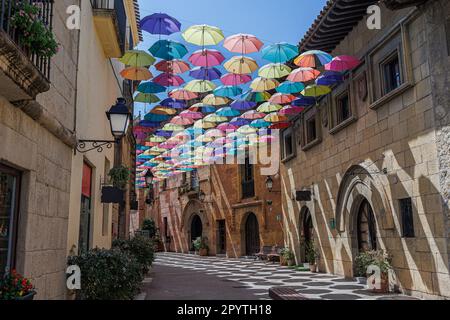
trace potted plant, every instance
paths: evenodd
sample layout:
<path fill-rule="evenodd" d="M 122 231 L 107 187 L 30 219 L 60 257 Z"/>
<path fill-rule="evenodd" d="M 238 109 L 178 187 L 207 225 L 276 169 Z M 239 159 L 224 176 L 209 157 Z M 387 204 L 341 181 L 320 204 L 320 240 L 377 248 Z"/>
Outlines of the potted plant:
<path fill-rule="evenodd" d="M 121 165 L 111 169 L 108 174 L 111 180 L 113 186 L 122 190 L 125 190 L 127 185 L 129 181 L 130 174 L 130 170 L 126 167 L 122 165 Z"/>
<path fill-rule="evenodd" d="M 380 285 L 378 288 L 375 284 L 375 278 L 371 284 L 372 286 L 372 291 L 378 293 L 389 293 L 389 273 L 392 268 L 391 263 L 391 258 L 385 251 L 381 250 L 372 251 L 373 259 L 371 264 L 379 268 L 380 272 Z"/>
<path fill-rule="evenodd" d="M 316 272 L 317 268 L 316 259 L 317 261 L 318 254 L 313 241 L 309 241 L 306 245 L 305 249 L 306 253 L 306 259 L 308 262 L 310 271 L 312 272 Z"/>
<path fill-rule="evenodd" d="M 281 251 L 280 260 L 280 264 L 284 266 L 291 266 L 295 265 L 295 256 L 293 252 L 293 251 L 288 248 L 283 248 Z"/>
<path fill-rule="evenodd" d="M 197 237 L 196 239 L 192 241 L 195 252 L 195 254 L 199 254 L 199 251 L 201 247 L 201 237 Z"/>
<path fill-rule="evenodd" d="M 25 278 L 14 270 L 10 271 L 12 272 L 7 272 L 0 281 L 0 300 L 33 300 L 36 293 L 29 279 Z"/>
<path fill-rule="evenodd" d="M 361 252 L 356 256 L 355 261 L 355 271 L 356 279 L 359 284 L 363 284 L 366 285 L 367 283 L 367 269 L 368 267 L 371 263 L 373 259 L 371 254 L 368 252 Z"/>
<path fill-rule="evenodd" d="M 207 256 L 208 254 L 209 248 L 206 242 L 207 240 L 207 238 L 206 237 L 202 237 L 200 242 L 199 255 L 202 256 Z"/>

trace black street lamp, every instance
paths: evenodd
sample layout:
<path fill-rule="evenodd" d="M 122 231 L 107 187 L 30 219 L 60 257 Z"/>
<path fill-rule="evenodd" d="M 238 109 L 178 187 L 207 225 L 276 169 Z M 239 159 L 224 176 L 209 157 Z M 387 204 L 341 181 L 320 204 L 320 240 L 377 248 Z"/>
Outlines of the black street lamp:
<path fill-rule="evenodd" d="M 154 176 L 153 175 L 151 171 L 152 170 L 147 170 L 146 174 L 145 175 L 145 179 L 147 186 L 150 186 L 152 184 Z"/>
<path fill-rule="evenodd" d="M 282 192 L 279 190 L 273 190 L 273 186 L 274 182 L 272 177 L 271 176 L 267 176 L 266 181 L 265 180 L 266 187 L 269 192 Z"/>

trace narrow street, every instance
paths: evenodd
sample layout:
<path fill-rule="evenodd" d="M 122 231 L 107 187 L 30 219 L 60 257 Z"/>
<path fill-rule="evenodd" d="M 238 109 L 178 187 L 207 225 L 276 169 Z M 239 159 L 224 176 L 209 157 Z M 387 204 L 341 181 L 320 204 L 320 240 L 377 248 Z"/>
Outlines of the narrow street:
<path fill-rule="evenodd" d="M 289 286 L 310 299 L 341 300 L 403 300 L 416 299 L 409 296 L 397 294 L 374 294 L 366 290 L 363 285 L 359 284 L 355 281 L 332 275 L 297 271 L 275 264 L 244 259 L 231 259 L 212 257 L 201 257 L 192 255 L 172 253 L 158 253 L 157 257 L 151 272 L 152 282 L 146 286 L 147 300 L 242 300 L 269 299 L 268 292 L 269 288 L 275 286 Z"/>

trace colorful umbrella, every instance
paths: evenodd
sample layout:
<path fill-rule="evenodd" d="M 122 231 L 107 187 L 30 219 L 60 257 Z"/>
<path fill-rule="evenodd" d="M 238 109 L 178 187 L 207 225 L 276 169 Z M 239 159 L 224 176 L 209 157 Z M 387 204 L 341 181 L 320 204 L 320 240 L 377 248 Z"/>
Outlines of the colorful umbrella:
<path fill-rule="evenodd" d="M 244 111 L 249 110 L 255 107 L 257 104 L 256 102 L 241 100 L 235 100 L 229 105 L 234 109 Z"/>
<path fill-rule="evenodd" d="M 184 45 L 178 42 L 170 40 L 157 40 L 152 46 L 149 50 L 154 56 L 163 59 L 167 60 L 176 59 L 181 59 L 186 55 L 188 51 Z"/>
<path fill-rule="evenodd" d="M 134 102 L 147 103 L 155 103 L 160 101 L 160 100 L 156 95 L 152 94 L 143 93 L 139 93 L 133 98 Z"/>
<path fill-rule="evenodd" d="M 194 124 L 193 128 L 204 129 L 214 128 L 217 125 L 213 122 L 206 121 L 202 120 L 197 120 Z"/>
<path fill-rule="evenodd" d="M 332 71 L 341 72 L 351 70 L 361 64 L 361 61 L 357 58 L 352 56 L 342 55 L 343 56 L 338 56 L 334 58 L 331 62 L 325 65 L 325 70 Z"/>
<path fill-rule="evenodd" d="M 200 112 L 204 114 L 207 113 L 211 113 L 216 111 L 216 108 L 213 106 L 207 105 L 203 103 L 197 103 L 188 108 L 188 110 L 196 112 Z"/>
<path fill-rule="evenodd" d="M 214 68 L 198 67 L 194 67 L 189 73 L 189 74 L 192 78 L 204 80 L 208 80 L 210 81 L 219 79 L 221 77 L 221 73 L 218 69 Z"/>
<path fill-rule="evenodd" d="M 184 101 L 178 100 L 171 98 L 167 98 L 160 102 L 160 105 L 177 109 L 182 109 L 186 108 L 186 105 Z"/>
<path fill-rule="evenodd" d="M 319 50 L 311 50 L 305 52 L 301 54 L 296 58 L 294 60 L 294 64 L 295 64 L 300 67 L 306 67 L 317 68 L 325 65 L 332 61 L 333 57 L 329 54 L 323 51 Z"/>
<path fill-rule="evenodd" d="M 234 117 L 240 115 L 240 112 L 237 110 L 230 107 L 223 107 L 216 111 L 216 114 L 220 116 L 227 117 Z"/>
<path fill-rule="evenodd" d="M 202 49 L 204 50 L 199 50 L 194 52 L 189 58 L 189 60 L 193 65 L 197 66 L 210 67 L 220 65 L 225 59 L 225 58 L 220 51 L 212 49 Z"/>
<path fill-rule="evenodd" d="M 205 136 L 207 137 L 214 138 L 214 139 L 219 137 L 223 137 L 225 136 L 224 132 L 217 128 L 215 129 L 210 129 L 205 132 Z"/>
<path fill-rule="evenodd" d="M 301 112 L 305 109 L 305 107 L 291 106 L 284 106 L 278 113 L 281 115 L 288 116 L 297 114 Z"/>
<path fill-rule="evenodd" d="M 275 79 L 282 78 L 288 75 L 289 75 L 292 70 L 291 68 L 283 64 L 279 63 L 271 63 L 266 65 L 259 69 L 258 74 L 261 77 Z"/>
<path fill-rule="evenodd" d="M 170 131 L 161 130 L 157 130 L 155 133 L 155 135 L 165 137 L 170 137 L 172 136 L 172 132 Z"/>
<path fill-rule="evenodd" d="M 215 139 L 212 136 L 200 135 L 199 136 L 195 138 L 195 142 L 203 144 L 204 143 L 208 143 L 213 141 Z"/>
<path fill-rule="evenodd" d="M 272 96 L 269 100 L 270 103 L 277 104 L 288 104 L 295 100 L 296 98 L 295 96 L 290 94 L 277 93 L 273 95 Z"/>
<path fill-rule="evenodd" d="M 159 71 L 167 73 L 178 74 L 180 74 L 186 72 L 190 70 L 190 67 L 188 63 L 182 60 L 163 60 L 155 64 L 155 68 Z"/>
<path fill-rule="evenodd" d="M 264 120 L 271 123 L 286 122 L 288 121 L 288 118 L 286 116 L 278 114 L 279 113 L 274 112 L 269 114 L 264 117 Z"/>
<path fill-rule="evenodd" d="M 152 74 L 147 68 L 143 67 L 130 67 L 121 71 L 120 73 L 122 77 L 129 80 L 138 81 L 148 80 L 152 78 L 153 76 Z"/>
<path fill-rule="evenodd" d="M 332 86 L 338 83 L 343 81 L 343 75 L 339 72 L 329 71 L 327 71 L 324 73 L 315 80 L 317 81 L 315 81 L 317 85 L 321 85 Z"/>
<path fill-rule="evenodd" d="M 331 88 L 327 86 L 315 85 L 311 85 L 307 87 L 302 91 L 302 95 L 308 97 L 318 97 L 324 95 L 325 95 L 331 92 Z"/>
<path fill-rule="evenodd" d="M 213 92 L 214 95 L 220 97 L 227 97 L 227 98 L 236 96 L 242 94 L 242 89 L 238 87 L 234 86 L 218 86 Z"/>
<path fill-rule="evenodd" d="M 224 116 L 222 116 L 215 114 L 210 114 L 206 116 L 205 116 L 203 120 L 206 122 L 219 123 L 228 121 L 228 118 Z"/>
<path fill-rule="evenodd" d="M 225 122 L 220 124 L 216 128 L 225 132 L 236 131 L 239 126 L 234 125 L 229 122 Z"/>
<path fill-rule="evenodd" d="M 162 129 L 162 130 L 169 131 L 180 131 L 184 130 L 184 126 L 171 123 L 166 123 Z"/>
<path fill-rule="evenodd" d="M 228 98 L 224 97 L 215 96 L 214 94 L 210 94 L 203 98 L 202 102 L 205 104 L 215 106 L 225 105 L 228 104 L 229 100 Z"/>
<path fill-rule="evenodd" d="M 240 118 L 246 119 L 249 120 L 254 120 L 264 118 L 266 114 L 261 112 L 259 112 L 255 110 L 249 110 L 241 115 Z"/>
<path fill-rule="evenodd" d="M 305 97 L 303 96 L 295 100 L 291 103 L 292 106 L 296 106 L 303 107 L 309 106 L 315 104 L 316 102 L 315 98 L 307 97 Z"/>
<path fill-rule="evenodd" d="M 203 114 L 202 113 L 189 110 L 183 110 L 179 115 L 180 117 L 187 118 L 194 120 L 202 119 L 203 118 Z"/>
<path fill-rule="evenodd" d="M 251 127 L 256 128 L 266 128 L 270 126 L 271 124 L 271 123 L 266 121 L 263 119 L 255 119 L 257 120 L 253 120 L 250 124 Z"/>
<path fill-rule="evenodd" d="M 237 132 L 245 135 L 249 134 L 253 134 L 257 132 L 257 129 L 249 125 L 245 125 L 236 130 L 238 131 Z"/>
<path fill-rule="evenodd" d="M 258 65 L 254 59 L 248 57 L 240 56 L 236 56 L 234 57 L 233 57 L 224 64 L 224 67 L 228 72 L 236 74 L 250 74 L 257 70 L 258 69 Z"/>
<path fill-rule="evenodd" d="M 262 53 L 262 58 L 275 63 L 282 63 L 288 61 L 292 59 L 298 55 L 298 47 L 287 43 L 276 43 L 278 44 L 271 45 L 263 48 Z"/>
<path fill-rule="evenodd" d="M 162 13 L 155 13 L 151 15 L 143 18 L 140 23 L 141 29 L 148 32 L 152 34 L 167 35 L 174 33 L 179 32 L 181 28 L 181 23 L 174 18 L 166 14 Z"/>
<path fill-rule="evenodd" d="M 190 43 L 201 46 L 210 45 L 216 45 L 224 39 L 223 32 L 218 28 L 213 26 L 205 25 L 194 25 L 185 30 L 182 34 L 183 39 Z"/>
<path fill-rule="evenodd" d="M 262 103 L 257 109 L 258 112 L 268 113 L 277 111 L 283 108 L 282 107 L 282 106 L 278 104 L 273 104 L 269 102 L 264 102 L 266 103 Z"/>
<path fill-rule="evenodd" d="M 183 84 L 185 82 L 184 79 L 179 76 L 169 73 L 162 73 L 153 79 L 153 82 L 160 84 L 160 85 L 168 87 L 169 86 L 179 86 Z"/>
<path fill-rule="evenodd" d="M 270 93 L 266 92 L 259 92 L 247 91 L 247 92 L 243 94 L 243 99 L 246 101 L 256 102 L 256 103 L 268 101 L 270 99 L 271 95 Z"/>
<path fill-rule="evenodd" d="M 252 79 L 252 77 L 248 75 L 243 75 L 231 73 L 228 73 L 220 78 L 221 82 L 225 85 L 229 85 L 234 86 L 241 85 L 250 82 Z"/>
<path fill-rule="evenodd" d="M 293 70 L 287 78 L 288 81 L 297 82 L 307 82 L 315 79 L 320 75 L 320 71 L 314 69 L 309 67 L 304 67 L 306 68 L 300 68 Z"/>
<path fill-rule="evenodd" d="M 225 38 L 223 46 L 231 52 L 245 54 L 254 53 L 259 51 L 263 45 L 261 41 L 253 35 L 247 34 L 236 34 Z"/>
<path fill-rule="evenodd" d="M 216 86 L 213 82 L 206 80 L 192 80 L 183 88 L 186 90 L 197 93 L 203 93 L 208 92 L 213 90 L 217 87 Z"/>
<path fill-rule="evenodd" d="M 278 123 L 274 123 L 268 128 L 271 129 L 283 129 L 287 128 L 291 126 L 291 123 L 289 122 L 276 122 Z"/>
<path fill-rule="evenodd" d="M 235 118 L 233 118 L 229 123 L 232 125 L 239 127 L 244 125 L 248 125 L 251 121 L 250 119 L 246 119 L 237 117 Z"/>
<path fill-rule="evenodd" d="M 177 110 L 172 108 L 160 106 L 158 106 L 154 108 L 150 111 L 150 113 L 160 115 L 173 115 L 177 113 Z"/>
<path fill-rule="evenodd" d="M 276 88 L 276 90 L 277 92 L 285 94 L 291 94 L 301 92 L 305 87 L 305 85 L 303 83 L 299 82 L 294 82 L 286 81 L 282 83 Z"/>
<path fill-rule="evenodd" d="M 152 94 L 164 92 L 166 91 L 166 88 L 163 86 L 159 84 L 152 82 L 143 82 L 145 83 L 141 83 L 136 90 L 142 93 L 152 93 Z"/>
<path fill-rule="evenodd" d="M 181 88 L 178 88 L 173 90 L 169 93 L 169 97 L 179 100 L 185 100 L 185 101 L 194 99 L 198 97 L 198 94 Z"/>
<path fill-rule="evenodd" d="M 279 84 L 278 80 L 259 77 L 253 80 L 250 86 L 253 90 L 254 91 L 258 92 L 269 91 L 275 89 Z"/>
<path fill-rule="evenodd" d="M 156 61 L 155 58 L 151 56 L 151 55 L 144 51 L 138 50 L 130 50 L 125 53 L 123 57 L 119 59 L 119 61 L 126 65 L 134 67 L 144 67 L 152 65 Z"/>

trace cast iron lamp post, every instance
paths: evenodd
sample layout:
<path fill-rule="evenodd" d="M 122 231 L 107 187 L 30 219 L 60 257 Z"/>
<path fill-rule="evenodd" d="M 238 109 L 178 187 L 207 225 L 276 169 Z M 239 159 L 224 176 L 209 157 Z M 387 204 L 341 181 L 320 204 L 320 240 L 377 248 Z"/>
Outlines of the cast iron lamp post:
<path fill-rule="evenodd" d="M 266 187 L 269 192 L 282 192 L 279 190 L 273 190 L 273 178 L 271 176 L 267 176 L 266 181 L 265 180 Z"/>

